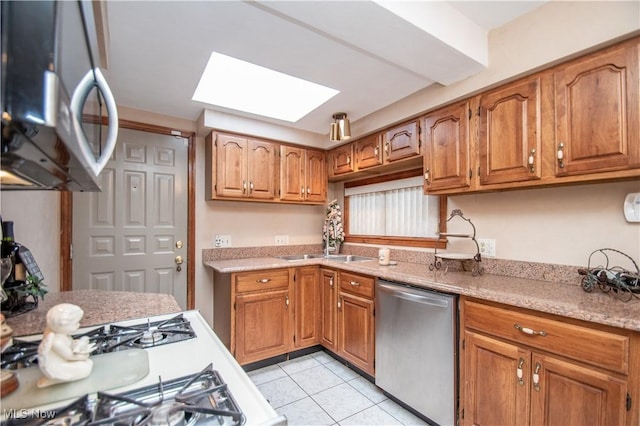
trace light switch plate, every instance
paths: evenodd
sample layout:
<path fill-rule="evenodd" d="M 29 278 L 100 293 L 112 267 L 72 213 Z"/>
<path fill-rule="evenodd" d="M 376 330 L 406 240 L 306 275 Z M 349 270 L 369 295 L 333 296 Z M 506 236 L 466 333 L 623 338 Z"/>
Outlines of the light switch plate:
<path fill-rule="evenodd" d="M 626 197 L 624 203 L 624 211 L 625 219 L 629 222 L 640 222 L 640 193 L 629 193 Z"/>

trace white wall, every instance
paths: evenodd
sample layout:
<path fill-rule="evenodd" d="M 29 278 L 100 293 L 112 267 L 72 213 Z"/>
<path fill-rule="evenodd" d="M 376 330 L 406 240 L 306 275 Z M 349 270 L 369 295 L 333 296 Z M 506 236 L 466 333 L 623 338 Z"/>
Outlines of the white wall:
<path fill-rule="evenodd" d="M 30 249 L 44 276 L 44 283 L 52 293 L 59 290 L 60 272 L 59 264 L 60 260 L 59 236 L 60 226 L 60 196 L 59 192 L 45 191 L 0 191 L 0 210 L 3 221 L 14 221 L 14 233 L 16 241 L 24 245 Z"/>
<path fill-rule="evenodd" d="M 632 257 L 636 262 L 640 262 L 640 223 L 629 223 L 624 219 L 623 204 L 626 194 L 630 192 L 640 192 L 640 180 L 632 181 L 571 186 L 454 196 L 448 198 L 448 210 L 461 209 L 466 217 L 471 219 L 476 227 L 478 238 L 491 238 L 496 240 L 496 258 L 567 265 L 586 266 L 591 252 L 603 248 L 613 248 L 621 251 Z M 631 270 L 632 265 L 621 265 Z"/>

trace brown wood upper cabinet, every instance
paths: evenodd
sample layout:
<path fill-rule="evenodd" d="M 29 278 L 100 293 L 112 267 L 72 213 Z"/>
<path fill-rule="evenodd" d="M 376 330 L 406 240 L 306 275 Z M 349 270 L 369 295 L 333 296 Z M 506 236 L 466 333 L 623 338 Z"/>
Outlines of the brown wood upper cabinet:
<path fill-rule="evenodd" d="M 247 198 L 270 200 L 275 199 L 276 177 L 276 165 L 278 144 L 260 140 L 234 135 L 218 133 L 212 133 L 207 139 L 207 178 L 206 193 L 207 199 L 214 199 L 218 197 Z M 211 181 L 215 175 L 215 183 Z"/>
<path fill-rule="evenodd" d="M 384 145 L 383 162 L 388 163 L 420 155 L 419 121 L 416 120 L 393 128 L 385 132 L 383 142 Z"/>
<path fill-rule="evenodd" d="M 325 202 L 327 195 L 327 176 L 325 155 L 324 151 L 304 149 L 290 146 L 281 145 L 280 172 L 281 179 L 280 192 L 280 200 L 313 202 L 318 203 Z"/>
<path fill-rule="evenodd" d="M 350 143 L 338 147 L 332 150 L 330 156 L 331 162 L 330 171 L 333 176 L 337 176 L 355 171 L 354 162 L 354 143 Z"/>
<path fill-rule="evenodd" d="M 381 165 L 383 164 L 382 151 L 383 153 L 382 144 L 382 134 L 372 134 L 355 142 L 355 148 L 356 166 L 358 170 L 362 170 Z"/>
<path fill-rule="evenodd" d="M 637 40 L 631 43 L 626 43 L 563 65 L 554 72 L 555 88 L 556 130 L 555 174 L 561 176 L 626 169 L 640 167 L 640 94 L 640 70 L 638 60 L 639 45 Z"/>
<path fill-rule="evenodd" d="M 426 116 L 423 124 L 425 142 L 423 159 L 424 167 L 425 191 L 433 191 L 465 188 L 470 185 L 470 139 L 469 126 L 471 109 L 469 102 L 465 101 L 436 111 Z"/>
<path fill-rule="evenodd" d="M 483 94 L 479 99 L 479 171 L 480 185 L 514 182 L 541 179 L 542 125 L 542 87 L 544 78 L 545 90 L 550 89 L 551 79 L 548 73 L 534 76 Z"/>

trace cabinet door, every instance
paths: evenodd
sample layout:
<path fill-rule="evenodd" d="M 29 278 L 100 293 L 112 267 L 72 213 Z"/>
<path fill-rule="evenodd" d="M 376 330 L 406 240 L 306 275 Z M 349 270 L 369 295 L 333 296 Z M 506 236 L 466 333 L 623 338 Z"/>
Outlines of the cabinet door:
<path fill-rule="evenodd" d="M 556 111 L 557 121 L 556 144 L 557 153 L 556 174 L 560 176 L 625 169 L 640 166 L 640 115 L 638 51 L 637 43 L 621 45 L 605 53 L 599 53 L 571 63 L 555 73 Z"/>
<path fill-rule="evenodd" d="M 320 297 L 319 274 L 317 266 L 306 267 L 298 268 L 295 273 L 294 287 L 295 299 L 295 322 L 294 347 L 299 348 L 316 345 L 319 340 L 319 329 L 320 324 L 318 320 L 321 301 Z"/>
<path fill-rule="evenodd" d="M 240 364 L 245 364 L 285 353 L 291 349 L 291 316 L 289 308 L 290 303 L 288 290 L 277 290 L 265 292 L 240 294 L 236 296 L 235 357 Z"/>
<path fill-rule="evenodd" d="M 354 171 L 354 145 L 350 143 L 336 148 L 332 149 L 330 154 L 331 162 L 330 168 L 332 176 L 336 176 L 352 172 Z"/>
<path fill-rule="evenodd" d="M 542 91 L 542 75 L 537 76 L 487 93 L 480 97 L 479 110 L 480 183 L 484 185 L 489 184 L 515 182 L 540 179 L 541 173 L 542 122 L 541 117 Z"/>
<path fill-rule="evenodd" d="M 253 198 L 272 199 L 275 197 L 275 189 L 276 181 L 275 174 L 277 145 L 272 143 L 255 140 L 248 140 L 248 186 L 247 195 Z"/>
<path fill-rule="evenodd" d="M 322 202 L 326 201 L 327 195 L 327 184 L 326 159 L 324 151 L 310 150 L 306 150 L 305 171 L 305 177 L 306 189 L 305 200 L 313 202 Z"/>
<path fill-rule="evenodd" d="M 247 139 L 229 135 L 219 134 L 217 141 L 217 170 L 216 193 L 219 196 L 236 197 L 242 197 L 246 196 L 248 190 L 247 173 L 247 154 L 248 144 Z"/>
<path fill-rule="evenodd" d="M 374 134 L 357 141 L 355 144 L 355 150 L 356 166 L 358 170 L 361 170 L 377 166 L 382 164 L 382 134 Z"/>
<path fill-rule="evenodd" d="M 305 196 L 305 150 L 288 146 L 281 146 L 281 157 L 280 162 L 281 170 L 280 177 L 281 181 L 280 190 L 280 197 L 282 200 L 303 201 Z"/>
<path fill-rule="evenodd" d="M 530 352 L 520 349 L 518 346 L 465 330 L 465 348 L 464 352 L 465 372 L 466 377 L 463 390 L 465 394 L 464 411 L 464 425 L 491 425 L 516 426 L 528 424 L 531 377 Z"/>
<path fill-rule="evenodd" d="M 373 314 L 374 304 L 373 300 L 366 299 L 341 292 L 339 296 L 338 313 L 338 354 L 364 371 L 372 375 L 374 374 L 374 357 L 375 353 L 374 338 L 374 323 Z"/>
<path fill-rule="evenodd" d="M 399 160 L 420 155 L 419 123 L 415 121 L 394 128 L 386 132 L 384 138 L 384 163 L 390 163 Z"/>
<path fill-rule="evenodd" d="M 425 191 L 430 191 L 468 187 L 470 183 L 469 152 L 469 117 L 470 110 L 468 102 L 463 102 L 437 111 L 427 116 L 424 120 L 425 141 L 424 156 Z"/>
<path fill-rule="evenodd" d="M 585 367 L 555 358 L 534 353 L 532 360 L 532 374 L 537 373 L 538 380 L 533 375 L 531 397 L 531 425 L 564 426 L 597 425 L 601 426 L 625 424 L 626 383 L 610 375 Z"/>
<path fill-rule="evenodd" d="M 335 271 L 326 269 L 321 269 L 321 281 L 320 285 L 321 291 L 321 312 L 320 316 L 321 330 L 321 339 L 320 343 L 325 347 L 333 352 L 337 352 L 337 296 L 338 292 L 337 275 Z"/>

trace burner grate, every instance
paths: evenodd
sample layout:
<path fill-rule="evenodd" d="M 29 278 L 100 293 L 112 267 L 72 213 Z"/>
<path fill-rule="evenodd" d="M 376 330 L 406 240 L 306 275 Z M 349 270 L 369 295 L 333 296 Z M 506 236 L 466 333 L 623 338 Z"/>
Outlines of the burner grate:
<path fill-rule="evenodd" d="M 180 314 L 166 320 L 152 322 L 147 319 L 144 323 L 127 326 L 117 325 L 109 325 L 96 328 L 83 333 L 71 336 L 75 339 L 85 336 L 89 338 L 90 342 L 95 344 L 96 348 L 91 355 L 95 355 L 134 348 L 144 349 L 162 345 L 174 343 L 194 338 L 196 335 L 188 319 Z M 0 368 L 14 370 L 37 365 L 37 351 L 40 341 L 27 341 L 14 339 L 13 345 L 3 351 Z"/>
<path fill-rule="evenodd" d="M 164 382 L 160 379 L 156 385 L 152 385 L 117 394 L 99 392 L 93 401 L 87 394 L 66 407 L 56 410 L 51 410 L 51 415 L 44 418 L 36 414 L 25 417 L 7 419 L 4 424 L 8 426 L 20 426 L 43 425 L 88 426 L 110 424 L 122 426 L 130 425 L 169 426 L 185 426 L 214 424 L 218 425 L 239 426 L 245 424 L 246 419 L 219 373 L 210 364 L 200 372 Z"/>

